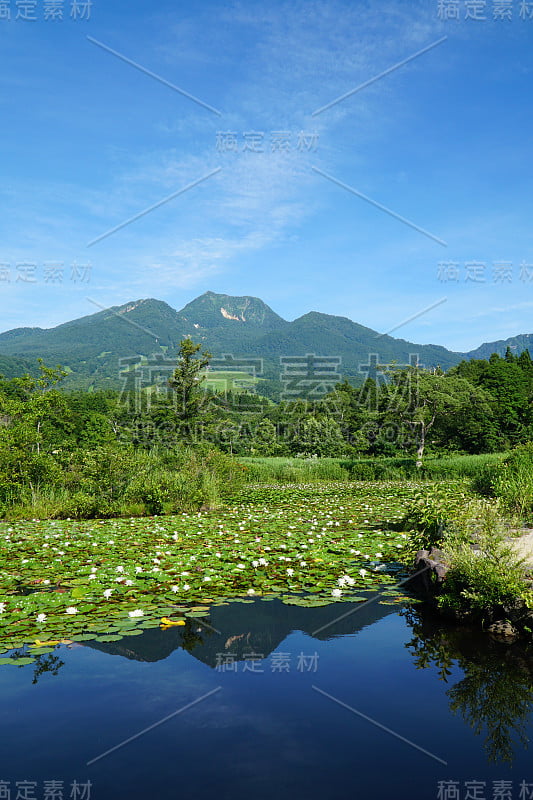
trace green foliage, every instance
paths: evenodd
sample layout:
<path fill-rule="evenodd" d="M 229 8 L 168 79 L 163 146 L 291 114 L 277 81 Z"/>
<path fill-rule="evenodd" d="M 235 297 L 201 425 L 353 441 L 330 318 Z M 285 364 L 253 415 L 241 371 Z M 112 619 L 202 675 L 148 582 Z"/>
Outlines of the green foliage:
<path fill-rule="evenodd" d="M 447 529 L 442 544 L 451 565 L 444 584 L 444 591 L 439 600 L 441 607 L 479 615 L 486 617 L 495 613 L 504 615 L 519 604 L 522 596 L 527 590 L 524 568 L 524 562 L 506 540 L 504 525 L 496 508 L 486 503 L 481 508 L 477 520 L 462 526 L 455 526 Z"/>
<path fill-rule="evenodd" d="M 67 495 L 59 505 L 56 510 L 51 512 L 50 517 L 58 519 L 84 519 L 109 518 L 119 516 L 120 512 L 120 508 L 116 502 L 114 503 L 105 497 L 99 496 L 81 491 L 77 491 L 72 494 Z"/>
<path fill-rule="evenodd" d="M 177 365 L 169 384 L 176 394 L 177 398 L 177 416 L 182 423 L 190 423 L 197 419 L 206 403 L 206 394 L 201 388 L 201 383 L 206 380 L 203 372 L 208 365 L 212 355 L 206 351 L 200 354 L 201 344 L 195 344 L 189 337 L 180 341 Z"/>
<path fill-rule="evenodd" d="M 145 505 L 147 513 L 150 515 L 159 515 L 164 511 L 163 500 L 163 494 L 160 487 L 155 487 L 150 489 L 146 489 L 141 495 L 141 499 Z"/>
<path fill-rule="evenodd" d="M 507 510 L 517 514 L 521 517 L 529 517 L 533 511 L 533 442 L 529 442 L 515 448 L 507 458 L 498 466 L 494 470 L 491 479 L 491 489 L 494 495 L 500 499 Z"/>
<path fill-rule="evenodd" d="M 402 528 L 411 530 L 409 541 L 413 552 L 423 549 L 429 549 L 435 546 L 441 547 L 448 533 L 457 529 L 472 513 L 471 503 L 464 492 L 460 490 L 460 486 L 453 487 L 449 485 L 441 486 L 436 485 L 417 492 L 407 507 L 406 512 L 401 522 Z"/>

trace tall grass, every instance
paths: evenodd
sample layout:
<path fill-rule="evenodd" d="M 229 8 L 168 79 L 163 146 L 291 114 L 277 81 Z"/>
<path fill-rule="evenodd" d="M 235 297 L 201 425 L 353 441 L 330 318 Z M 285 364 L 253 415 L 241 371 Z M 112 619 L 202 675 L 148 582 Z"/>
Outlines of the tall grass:
<path fill-rule="evenodd" d="M 220 505 L 222 492 L 236 489 L 244 480 L 244 468 L 237 461 L 211 448 L 179 448 L 172 450 L 146 452 L 127 447 L 102 447 L 94 450 L 66 454 L 54 482 L 26 482 L 19 486 L 15 495 L 4 493 L 0 507 L 0 517 L 11 520 L 33 518 L 98 518 L 146 515 L 197 510 L 202 507 L 214 508 Z"/>
<path fill-rule="evenodd" d="M 343 465 L 340 459 L 330 458 L 312 459 L 314 458 L 261 457 L 263 458 L 241 458 L 240 460 L 244 467 L 247 482 L 258 483 L 274 482 L 279 483 L 306 483 L 349 480 L 350 476 L 348 471 Z"/>
<path fill-rule="evenodd" d="M 497 464 L 487 466 L 477 477 L 473 483 L 474 488 L 481 494 L 497 497 L 506 510 L 517 515 L 523 519 L 529 520 L 533 519 L 533 443 L 529 442 L 516 448 Z"/>
<path fill-rule="evenodd" d="M 246 466 L 246 478 L 248 482 L 303 483 L 351 480 L 362 481 L 419 479 L 424 480 L 444 480 L 468 478 L 473 479 L 481 474 L 484 469 L 502 461 L 506 454 L 485 454 L 481 455 L 460 455 L 444 457 L 428 457 L 421 470 L 416 467 L 415 459 L 403 457 L 348 459 L 338 458 L 288 458 L 276 457 L 240 458 L 241 463 Z"/>

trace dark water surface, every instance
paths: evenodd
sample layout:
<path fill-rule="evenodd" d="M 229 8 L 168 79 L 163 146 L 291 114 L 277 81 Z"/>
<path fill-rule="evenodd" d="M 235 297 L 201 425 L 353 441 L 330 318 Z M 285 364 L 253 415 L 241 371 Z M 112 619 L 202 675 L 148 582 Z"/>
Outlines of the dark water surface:
<path fill-rule="evenodd" d="M 524 800 L 533 796 L 533 759 L 527 743 L 532 736 L 533 649 L 499 643 L 478 632 L 439 626 L 415 610 L 377 602 L 306 608 L 259 600 L 213 608 L 208 618 L 188 621 L 187 627 L 152 630 L 114 642 L 83 642 L 39 657 L 38 664 L 0 667 L 2 730 L 0 741 L 0 798 L 52 800 L 73 797 L 107 800 L 113 798 L 332 798 L 413 798 Z M 56 780 L 56 794 L 45 792 Z"/>

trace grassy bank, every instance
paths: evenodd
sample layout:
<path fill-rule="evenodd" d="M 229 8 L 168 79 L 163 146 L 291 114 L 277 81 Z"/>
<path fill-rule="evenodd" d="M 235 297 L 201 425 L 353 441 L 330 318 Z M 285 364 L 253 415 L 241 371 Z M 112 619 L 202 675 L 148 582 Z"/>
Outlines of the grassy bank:
<path fill-rule="evenodd" d="M 332 480 L 337 481 L 370 480 L 447 480 L 461 478 L 473 479 L 482 475 L 486 469 L 502 462 L 506 454 L 502 453 L 493 454 L 442 456 L 427 457 L 421 470 L 417 468 L 415 458 L 374 458 L 356 459 L 334 458 L 297 458 L 275 457 L 239 458 L 240 462 L 246 467 L 246 480 L 250 482 L 308 483 Z"/>

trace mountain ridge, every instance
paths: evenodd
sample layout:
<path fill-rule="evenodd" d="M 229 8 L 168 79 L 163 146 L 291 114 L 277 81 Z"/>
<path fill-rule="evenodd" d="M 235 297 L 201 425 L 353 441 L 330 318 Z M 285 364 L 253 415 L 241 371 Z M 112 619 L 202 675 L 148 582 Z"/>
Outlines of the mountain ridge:
<path fill-rule="evenodd" d="M 232 353 L 236 357 L 255 357 L 263 360 L 265 378 L 278 379 L 280 372 L 280 357 L 312 354 L 339 358 L 341 375 L 362 380 L 368 372 L 370 362 L 407 364 L 414 353 L 424 366 L 447 369 L 466 358 L 487 358 L 492 351 L 503 355 L 508 345 L 518 353 L 533 346 L 533 335 L 525 334 L 492 343 L 485 343 L 467 353 L 455 352 L 436 344 L 422 345 L 380 333 L 345 317 L 310 311 L 290 322 L 278 315 L 261 298 L 205 292 L 177 311 L 164 301 L 153 298 L 143 298 L 95 312 L 48 329 L 36 327 L 17 328 L 0 333 L 0 354 L 9 368 L 10 360 L 27 363 L 40 356 L 47 363 L 60 363 L 71 371 L 64 384 L 86 388 L 117 387 L 120 383 L 121 359 L 162 354 L 172 359 L 176 356 L 181 338 L 191 337 L 217 357 Z"/>

